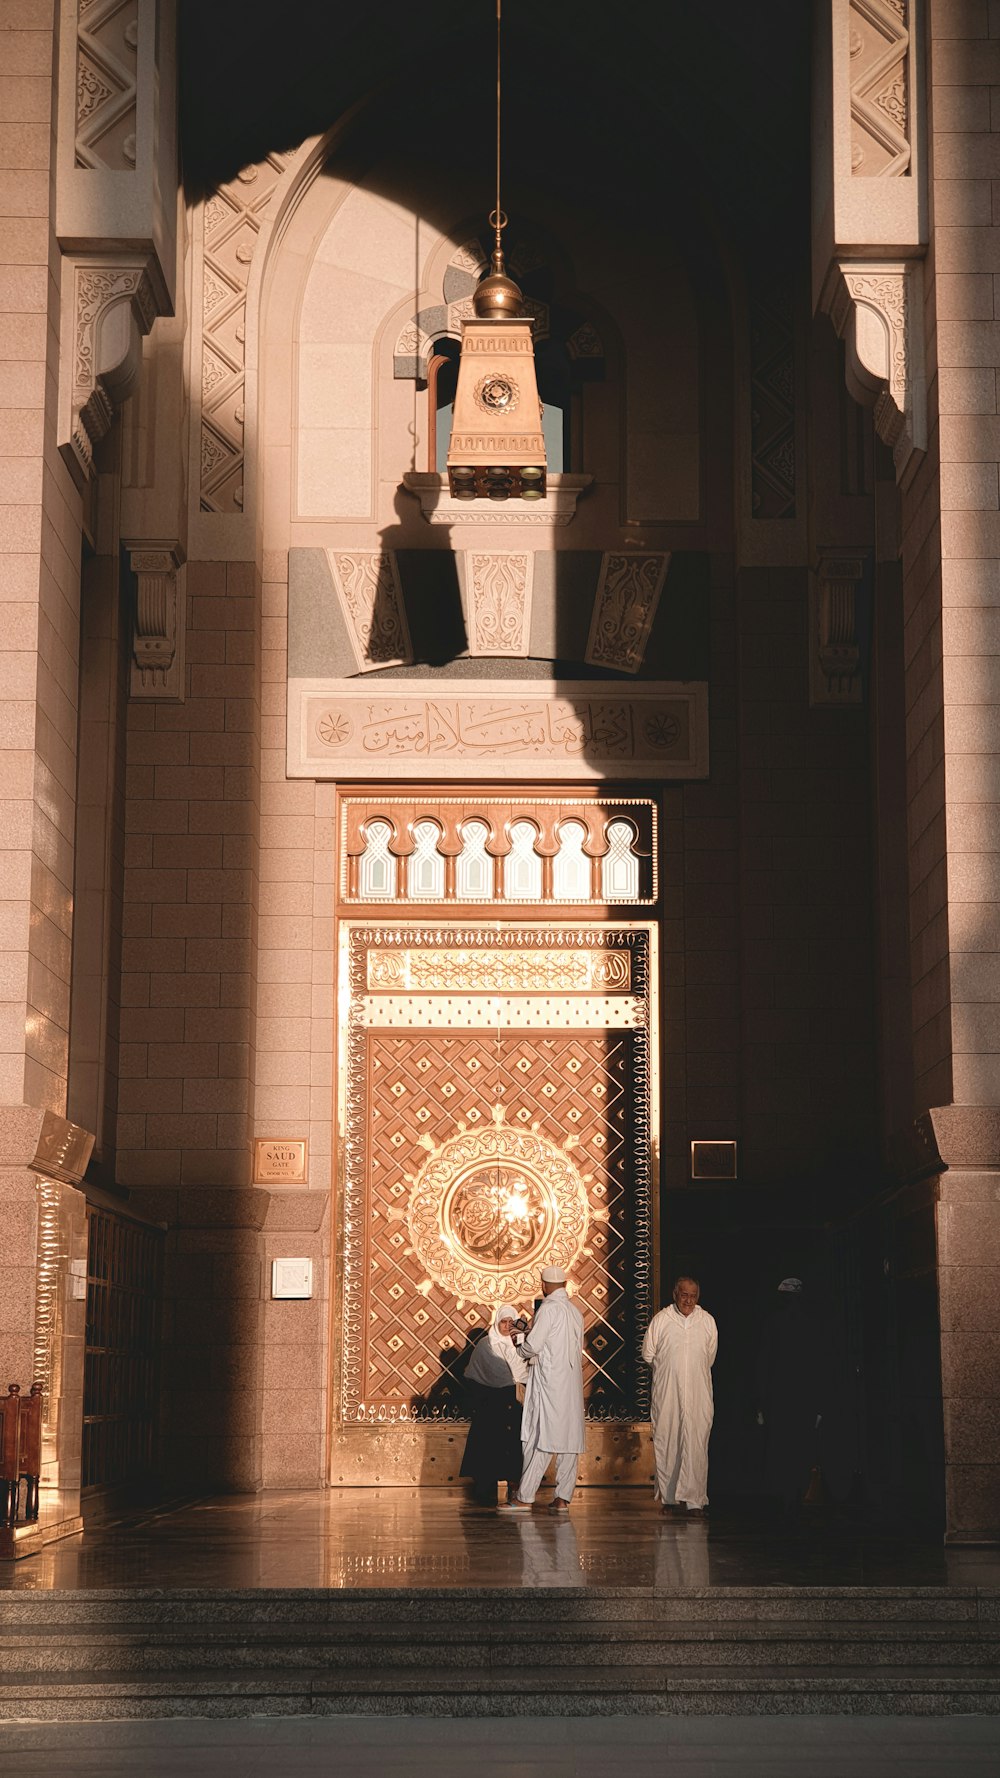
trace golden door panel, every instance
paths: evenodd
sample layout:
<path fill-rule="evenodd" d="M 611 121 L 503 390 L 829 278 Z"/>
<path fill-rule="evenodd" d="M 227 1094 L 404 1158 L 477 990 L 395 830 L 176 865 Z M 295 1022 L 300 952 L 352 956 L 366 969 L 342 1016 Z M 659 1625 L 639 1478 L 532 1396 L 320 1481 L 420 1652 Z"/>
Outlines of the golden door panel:
<path fill-rule="evenodd" d="M 571 1271 L 586 1324 L 586 1398 L 591 1420 L 633 1421 L 649 1411 L 638 1345 L 651 1309 L 652 1243 L 651 1141 L 651 926 L 388 925 L 345 922 L 341 931 L 341 1086 L 342 1230 L 339 1302 L 339 1423 L 342 1428 L 446 1422 L 464 1417 L 459 1376 L 470 1338 L 501 1300 L 532 1306 L 541 1265 L 555 1261 Z"/>

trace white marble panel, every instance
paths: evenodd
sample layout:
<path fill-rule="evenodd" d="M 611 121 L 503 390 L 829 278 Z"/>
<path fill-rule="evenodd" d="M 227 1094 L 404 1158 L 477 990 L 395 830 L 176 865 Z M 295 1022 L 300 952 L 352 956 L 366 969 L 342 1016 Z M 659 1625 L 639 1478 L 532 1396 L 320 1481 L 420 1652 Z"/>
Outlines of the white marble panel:
<path fill-rule="evenodd" d="M 371 435 L 369 429 L 301 429 L 298 436 L 297 467 L 297 517 L 369 517 L 372 502 Z"/>
<path fill-rule="evenodd" d="M 354 189 L 336 212 L 316 253 L 316 259 L 386 281 L 400 289 L 419 290 L 420 264 L 437 240 L 437 234 L 412 213 L 376 198 L 364 188 Z"/>
<path fill-rule="evenodd" d="M 371 424 L 372 396 L 372 356 L 370 346 L 362 343 L 325 344 L 304 344 L 299 348 L 298 385 L 298 414 L 300 427 L 369 428 Z"/>
<path fill-rule="evenodd" d="M 338 266 L 317 262 L 311 268 L 300 314 L 299 337 L 302 343 L 365 342 L 369 347 L 385 317 L 401 299 L 398 286 Z"/>

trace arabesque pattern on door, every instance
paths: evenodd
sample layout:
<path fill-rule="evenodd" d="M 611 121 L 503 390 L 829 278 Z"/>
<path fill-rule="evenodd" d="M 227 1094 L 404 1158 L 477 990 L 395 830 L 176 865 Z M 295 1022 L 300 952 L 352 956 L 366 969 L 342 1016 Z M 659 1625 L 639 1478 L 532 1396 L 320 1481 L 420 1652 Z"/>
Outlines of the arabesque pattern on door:
<path fill-rule="evenodd" d="M 589 1418 L 634 1419 L 647 1411 L 645 1370 L 638 1361 L 638 1339 L 650 1313 L 651 1245 L 649 1082 L 649 930 L 645 927 L 540 929 L 349 927 L 345 933 L 351 994 L 346 1069 L 345 1189 L 340 1410 L 343 1424 L 463 1418 L 459 1372 L 471 1333 L 485 1326 L 492 1301 L 517 1300 L 530 1309 L 540 1266 L 550 1252 L 568 1260 L 586 1325 L 585 1383 Z M 449 953 L 448 995 L 398 992 L 401 980 L 427 982 L 430 965 L 411 962 L 417 950 Z M 534 985 L 547 975 L 563 986 L 568 959 L 584 957 L 587 967 L 568 972 L 584 991 L 552 997 L 502 988 L 504 981 Z M 400 969 L 384 968 L 387 945 L 400 957 Z M 620 988 L 594 996 L 597 981 L 617 982 Z M 483 970 L 484 952 L 510 962 Z M 469 959 L 464 978 L 455 958 Z"/>

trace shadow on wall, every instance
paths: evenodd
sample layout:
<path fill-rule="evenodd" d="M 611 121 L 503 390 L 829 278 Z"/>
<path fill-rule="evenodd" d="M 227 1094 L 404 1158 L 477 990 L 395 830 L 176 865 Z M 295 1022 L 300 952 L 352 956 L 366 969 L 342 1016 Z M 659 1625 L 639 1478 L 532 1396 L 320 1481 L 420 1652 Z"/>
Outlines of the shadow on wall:
<path fill-rule="evenodd" d="M 432 550 L 414 550 L 414 500 L 401 486 L 393 498 L 398 523 L 382 528 L 380 535 L 384 550 L 409 550 L 404 598 L 415 663 L 434 668 L 456 661 L 465 654 L 468 644 L 455 557 L 450 546 L 451 528 L 440 527 L 440 546 Z M 374 604 L 371 631 L 373 637 L 383 625 L 395 623 L 395 607 L 381 582 Z"/>

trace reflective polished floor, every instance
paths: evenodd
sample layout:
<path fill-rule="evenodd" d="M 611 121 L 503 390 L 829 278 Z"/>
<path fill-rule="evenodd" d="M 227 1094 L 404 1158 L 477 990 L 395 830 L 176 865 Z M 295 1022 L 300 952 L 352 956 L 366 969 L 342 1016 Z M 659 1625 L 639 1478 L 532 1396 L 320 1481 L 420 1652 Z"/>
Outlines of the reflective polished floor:
<path fill-rule="evenodd" d="M 705 1518 L 664 1517 L 644 1489 L 579 1490 L 568 1519 L 551 1519 L 543 1507 L 526 1516 L 507 1516 L 474 1506 L 462 1489 L 372 1488 L 212 1497 L 153 1511 L 82 1532 L 17 1563 L 0 1562 L 0 1589 L 207 1588 L 405 1588 L 636 1587 L 658 1591 L 717 1587 L 1000 1587 L 1000 1550 L 946 1549 L 843 1518 L 806 1519 L 793 1531 L 773 1527 L 747 1513 L 718 1509 Z"/>

